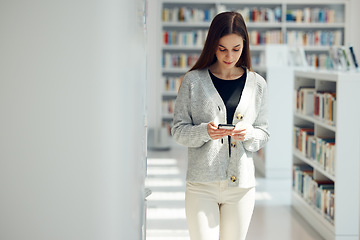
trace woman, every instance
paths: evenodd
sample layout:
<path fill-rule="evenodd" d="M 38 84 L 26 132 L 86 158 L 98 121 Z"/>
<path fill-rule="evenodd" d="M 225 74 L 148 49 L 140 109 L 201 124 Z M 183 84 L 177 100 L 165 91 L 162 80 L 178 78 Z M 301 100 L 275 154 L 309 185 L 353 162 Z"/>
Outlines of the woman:
<path fill-rule="evenodd" d="M 244 21 L 241 15 L 235 12 L 225 12 L 217 15 L 212 21 L 202 53 L 194 67 L 185 75 L 177 97 L 174 114 L 174 124 L 172 128 L 172 135 L 178 143 L 188 147 L 188 163 L 186 193 L 186 216 L 191 240 L 236 240 L 245 239 L 253 212 L 255 200 L 255 180 L 252 153 L 262 148 L 269 138 L 266 101 L 267 86 L 265 80 L 259 75 L 251 70 L 248 32 Z M 236 125 L 228 129 L 219 129 L 219 124 L 231 124 Z"/>

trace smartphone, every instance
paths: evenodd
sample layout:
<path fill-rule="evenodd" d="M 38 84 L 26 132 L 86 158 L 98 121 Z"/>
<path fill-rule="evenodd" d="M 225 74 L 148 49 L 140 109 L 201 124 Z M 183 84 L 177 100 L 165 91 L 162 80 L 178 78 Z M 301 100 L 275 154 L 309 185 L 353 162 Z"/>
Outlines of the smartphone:
<path fill-rule="evenodd" d="M 226 129 L 231 130 L 235 128 L 235 125 L 231 124 L 219 124 L 218 127 L 218 129 Z"/>

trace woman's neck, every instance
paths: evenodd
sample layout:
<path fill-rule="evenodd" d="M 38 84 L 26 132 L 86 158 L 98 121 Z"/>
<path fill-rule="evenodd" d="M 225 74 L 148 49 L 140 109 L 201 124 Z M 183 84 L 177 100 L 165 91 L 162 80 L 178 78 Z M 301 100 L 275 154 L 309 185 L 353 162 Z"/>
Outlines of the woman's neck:
<path fill-rule="evenodd" d="M 245 70 L 241 67 L 235 67 L 228 69 L 224 69 L 220 67 L 217 63 L 215 63 L 209 67 L 210 72 L 217 77 L 224 80 L 232 80 L 237 79 L 243 75 L 244 71 Z"/>

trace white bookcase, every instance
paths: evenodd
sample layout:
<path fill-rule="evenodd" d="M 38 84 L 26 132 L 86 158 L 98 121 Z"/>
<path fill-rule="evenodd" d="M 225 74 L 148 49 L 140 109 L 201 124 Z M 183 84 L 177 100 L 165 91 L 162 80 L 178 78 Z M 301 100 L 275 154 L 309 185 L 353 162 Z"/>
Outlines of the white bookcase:
<path fill-rule="evenodd" d="M 270 141 L 265 145 L 266 146 L 254 155 L 254 163 L 257 171 L 267 178 L 279 178 L 291 180 L 291 176 L 290 172 L 291 168 L 291 163 L 289 160 L 292 155 L 291 145 L 292 134 L 291 136 L 292 122 L 292 105 L 291 101 L 292 97 L 293 81 L 294 68 L 285 65 L 281 65 L 278 61 L 274 61 L 266 67 L 266 80 L 268 84 L 268 117 L 270 136 Z M 286 46 L 271 46 L 267 45 L 265 51 L 267 54 L 275 51 L 267 51 L 272 48 L 285 47 L 287 50 Z"/>
<path fill-rule="evenodd" d="M 319 71 L 294 71 L 294 92 L 301 87 L 314 87 L 316 92 L 336 92 L 336 101 L 334 105 L 334 122 L 325 121 L 318 118 L 311 114 L 306 115 L 297 111 L 294 103 L 293 122 L 295 126 L 305 126 L 314 127 L 314 137 L 329 137 L 335 139 L 334 166 L 334 171 L 326 170 L 314 160 L 303 154 L 294 147 L 292 161 L 293 165 L 304 165 L 313 169 L 313 178 L 317 180 L 331 181 L 334 185 L 334 219 L 330 218 L 323 213 L 313 204 L 304 198 L 306 194 L 301 194 L 294 188 L 292 192 L 292 205 L 325 239 L 346 240 L 359 240 L 359 195 L 360 153 L 359 149 L 360 143 L 360 127 L 358 120 L 360 117 L 360 109 L 357 103 L 357 95 L 360 88 L 360 74 L 352 72 L 341 72 Z"/>
<path fill-rule="evenodd" d="M 212 19 L 218 12 L 228 10 L 241 11 L 244 17 L 247 21 L 247 26 L 250 37 L 250 47 L 254 70 L 260 73 L 266 77 L 266 66 L 264 53 L 266 44 L 271 43 L 277 44 L 282 43 L 287 43 L 292 46 L 297 46 L 302 45 L 307 55 L 314 55 L 327 54 L 330 43 L 326 40 L 329 33 L 338 40 L 334 43 L 342 45 L 346 43 L 348 31 L 346 29 L 348 22 L 347 18 L 348 4 L 348 0 L 331 0 L 275 1 L 271 0 L 251 1 L 228 0 L 219 2 L 214 0 L 185 0 L 181 1 L 163 0 L 159 0 L 159 14 L 158 24 L 159 32 L 157 41 L 161 46 L 158 51 L 159 54 L 157 60 L 160 71 L 156 77 L 157 79 L 161 79 L 160 86 L 161 106 L 161 110 L 155 111 L 160 113 L 158 117 L 164 125 L 170 125 L 172 120 L 172 111 L 177 89 L 166 89 L 166 82 L 168 78 L 177 78 L 182 76 L 188 71 L 192 64 L 184 64 L 184 58 L 188 59 L 190 55 L 194 57 L 192 63 L 197 57 L 193 55 L 200 55 L 203 44 L 202 43 L 206 36 L 206 32 Z M 173 13 L 165 14 L 163 9 L 168 9 L 168 12 L 173 12 L 174 8 L 178 12 L 183 7 L 190 9 L 195 9 L 199 11 L 208 11 L 209 16 L 205 22 L 198 17 L 179 20 Z M 325 13 L 325 9 L 332 20 L 315 20 L 311 21 L 301 20 L 298 16 L 298 21 L 289 20 L 291 12 L 295 16 L 298 9 L 304 17 L 307 12 L 324 11 L 323 16 Z M 187 39 L 188 41 L 192 32 L 196 32 L 200 34 L 202 39 L 193 44 L 183 43 L 187 41 L 179 40 L 175 41 L 176 38 L 186 39 L 178 35 L 189 33 Z M 254 9 L 260 12 L 256 20 L 249 20 L 253 18 L 249 11 Z M 262 16 L 266 16 L 261 12 L 265 9 L 270 10 L 265 20 Z M 309 39 L 323 39 L 323 41 L 313 42 Z M 168 41 L 165 41 L 165 32 L 168 32 Z M 307 43 L 303 43 L 302 39 L 307 39 Z M 169 36 L 175 36 L 178 36 L 173 38 Z"/>

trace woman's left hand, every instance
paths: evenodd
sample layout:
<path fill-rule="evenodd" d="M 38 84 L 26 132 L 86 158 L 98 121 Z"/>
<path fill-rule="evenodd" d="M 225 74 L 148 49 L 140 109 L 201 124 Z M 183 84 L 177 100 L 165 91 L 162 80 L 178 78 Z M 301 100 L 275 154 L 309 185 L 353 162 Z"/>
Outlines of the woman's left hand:
<path fill-rule="evenodd" d="M 231 137 L 235 139 L 236 140 L 238 140 L 243 141 L 245 138 L 247 130 L 245 126 L 240 122 L 238 123 L 237 123 L 234 129 L 233 131 L 232 129 Z"/>

